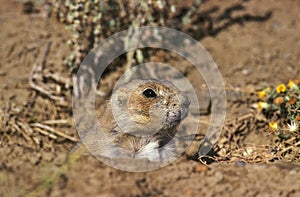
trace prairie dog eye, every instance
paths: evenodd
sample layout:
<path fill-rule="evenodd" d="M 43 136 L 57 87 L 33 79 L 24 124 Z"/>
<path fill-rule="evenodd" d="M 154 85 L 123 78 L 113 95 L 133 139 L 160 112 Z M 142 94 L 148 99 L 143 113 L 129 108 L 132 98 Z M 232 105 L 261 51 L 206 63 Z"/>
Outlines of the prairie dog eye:
<path fill-rule="evenodd" d="M 143 91 L 143 96 L 145 96 L 147 98 L 156 98 L 157 96 L 157 94 L 151 89 L 149 88 Z"/>

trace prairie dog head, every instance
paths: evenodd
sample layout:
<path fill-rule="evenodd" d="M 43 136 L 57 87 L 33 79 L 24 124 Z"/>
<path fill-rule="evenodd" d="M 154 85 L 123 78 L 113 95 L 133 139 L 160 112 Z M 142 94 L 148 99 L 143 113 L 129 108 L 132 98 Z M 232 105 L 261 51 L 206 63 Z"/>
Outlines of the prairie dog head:
<path fill-rule="evenodd" d="M 115 120 L 119 128 L 126 133 L 137 135 L 152 135 L 158 132 L 164 131 L 168 132 L 168 130 L 176 128 L 187 115 L 190 102 L 184 93 L 178 90 L 174 85 L 167 81 L 157 80 L 133 80 L 128 83 L 121 86 L 113 92 L 111 100 L 112 112 Z"/>

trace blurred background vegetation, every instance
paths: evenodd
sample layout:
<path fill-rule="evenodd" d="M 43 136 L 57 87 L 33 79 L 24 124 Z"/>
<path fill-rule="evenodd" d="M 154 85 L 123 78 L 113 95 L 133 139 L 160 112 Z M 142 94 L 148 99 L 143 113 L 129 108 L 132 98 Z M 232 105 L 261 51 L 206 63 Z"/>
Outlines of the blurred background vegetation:
<path fill-rule="evenodd" d="M 53 13 L 58 20 L 64 23 L 71 34 L 71 37 L 68 41 L 72 51 L 65 60 L 65 64 L 69 66 L 75 72 L 83 59 L 91 49 L 99 44 L 99 42 L 113 34 L 129 28 L 135 28 L 148 25 L 155 26 L 165 26 L 177 29 L 182 29 L 190 23 L 192 17 L 199 8 L 203 0 L 194 0 L 190 6 L 189 10 L 182 10 L 178 11 L 179 2 L 168 0 L 93 0 L 68 0 L 64 1 L 60 0 L 51 0 L 49 3 L 51 4 Z M 143 55 L 141 49 L 127 54 L 127 59 L 135 59 L 139 57 L 142 59 Z"/>

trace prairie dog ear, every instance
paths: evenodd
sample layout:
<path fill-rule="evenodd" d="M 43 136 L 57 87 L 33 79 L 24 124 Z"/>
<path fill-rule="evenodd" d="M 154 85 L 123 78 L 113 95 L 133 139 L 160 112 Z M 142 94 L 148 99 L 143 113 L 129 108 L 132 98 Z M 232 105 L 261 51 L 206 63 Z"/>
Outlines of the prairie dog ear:
<path fill-rule="evenodd" d="M 114 101 L 116 105 L 120 107 L 122 107 L 126 105 L 127 99 L 127 93 L 123 90 L 117 90 L 113 95 L 113 103 Z"/>

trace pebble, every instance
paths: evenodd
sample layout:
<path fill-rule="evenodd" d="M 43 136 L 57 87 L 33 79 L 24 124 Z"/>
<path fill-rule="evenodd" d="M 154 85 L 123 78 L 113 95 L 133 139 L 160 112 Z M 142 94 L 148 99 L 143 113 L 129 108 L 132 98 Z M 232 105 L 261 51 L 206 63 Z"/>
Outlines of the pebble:
<path fill-rule="evenodd" d="M 242 167 L 246 165 L 246 163 L 242 161 L 236 161 L 235 164 L 237 166 Z"/>
<path fill-rule="evenodd" d="M 227 100 L 232 102 L 236 102 L 242 99 L 242 95 L 243 96 L 241 91 L 235 90 L 229 90 L 227 91 L 226 92 L 226 98 Z"/>
<path fill-rule="evenodd" d="M 43 152 L 42 157 L 45 161 L 50 162 L 52 162 L 54 158 L 54 154 L 53 156 L 54 153 L 50 152 Z"/>
<path fill-rule="evenodd" d="M 27 158 L 32 165 L 36 165 L 40 162 L 42 157 L 41 154 L 42 153 L 35 153 L 30 155 L 27 157 Z"/>
<path fill-rule="evenodd" d="M 209 170 L 209 167 L 208 166 L 201 163 L 198 164 L 193 167 L 193 172 L 201 173 L 205 172 Z"/>
<path fill-rule="evenodd" d="M 248 69 L 243 69 L 242 72 L 243 75 L 249 75 L 250 74 L 250 70 Z"/>
<path fill-rule="evenodd" d="M 275 31 L 280 29 L 281 28 L 281 24 L 279 22 L 275 21 L 276 22 L 273 22 L 271 26 L 274 31 L 275 29 Z"/>

